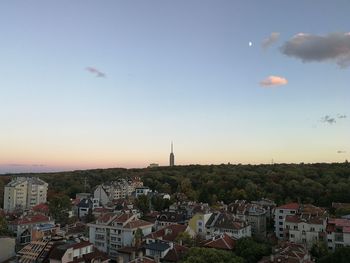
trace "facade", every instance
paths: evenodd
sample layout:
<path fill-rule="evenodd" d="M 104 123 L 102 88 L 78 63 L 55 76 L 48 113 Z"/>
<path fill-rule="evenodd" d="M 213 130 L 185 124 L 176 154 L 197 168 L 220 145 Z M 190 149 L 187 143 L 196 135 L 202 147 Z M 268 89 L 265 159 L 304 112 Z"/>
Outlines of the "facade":
<path fill-rule="evenodd" d="M 19 209 L 23 210 L 28 209 L 41 203 L 46 203 L 47 197 L 48 184 L 42 180 L 38 178 L 34 177 L 16 177 L 10 182 L 5 186 L 4 193 L 4 210 L 10 212 Z"/>
<path fill-rule="evenodd" d="M 231 237 L 235 239 L 239 239 L 245 237 L 251 237 L 251 226 L 246 222 L 238 219 L 229 214 L 225 213 L 213 213 L 210 217 L 206 224 L 206 240 L 225 233 Z"/>
<path fill-rule="evenodd" d="M 295 215 L 299 209 L 299 204 L 297 203 L 290 203 L 275 208 L 274 219 L 274 225 L 276 237 L 279 239 L 283 239 L 286 237 L 284 232 L 285 226 L 285 219 L 287 215 Z"/>
<path fill-rule="evenodd" d="M 153 224 L 149 222 L 140 219 L 134 214 L 107 213 L 102 215 L 97 219 L 95 223 L 88 224 L 89 228 L 89 238 L 92 243 L 101 251 L 106 253 L 113 258 L 116 258 L 118 255 L 117 249 L 127 246 L 131 246 L 135 240 L 134 240 L 136 232 L 139 228 L 141 230 L 143 235 L 147 235 L 151 233 Z"/>
<path fill-rule="evenodd" d="M 289 240 L 289 241 L 300 244 L 304 244 L 307 248 L 311 249 L 312 245 L 320 241 L 325 241 L 326 233 L 326 229 L 327 219 L 317 216 L 315 217 L 307 215 L 306 216 L 302 215 L 286 215 L 285 226 L 286 228 L 285 233 Z"/>
<path fill-rule="evenodd" d="M 251 226 L 252 236 L 262 239 L 266 238 L 266 228 L 267 216 L 267 212 L 261 205 L 257 204 L 251 204 L 244 200 L 237 200 L 229 205 L 228 206 L 228 212 L 232 213 L 235 217 L 243 221 L 248 222 Z"/>
<path fill-rule="evenodd" d="M 132 194 L 135 190 L 135 188 L 144 186 L 143 185 L 143 183 L 138 178 L 134 178 L 129 180 L 124 179 L 120 179 L 116 181 L 111 182 L 107 184 L 98 185 L 94 191 L 94 199 L 98 200 L 102 205 L 106 205 L 109 202 L 113 200 L 120 199 L 124 199 L 132 195 Z"/>
<path fill-rule="evenodd" d="M 204 238 L 205 238 L 206 234 L 206 225 L 208 221 L 212 214 L 213 213 L 197 213 L 189 220 L 188 225 L 186 231 L 192 237 L 194 237 L 198 235 Z"/>
<path fill-rule="evenodd" d="M 330 219 L 328 220 L 327 229 L 327 240 L 328 248 L 333 251 L 337 248 L 341 247 L 350 246 L 350 220 L 348 219 Z"/>
<path fill-rule="evenodd" d="M 1 237 L 0 235 L 0 262 L 4 262 L 9 259 L 15 256 L 15 238 L 11 237 Z"/>
<path fill-rule="evenodd" d="M 45 225 L 54 225 L 54 221 L 50 219 L 51 218 L 46 216 L 39 214 L 35 215 L 30 215 L 24 216 L 14 221 L 9 222 L 8 227 L 9 225 L 9 229 L 15 233 L 17 242 L 21 244 L 26 244 L 30 242 L 32 238 L 32 232 L 34 228 L 39 227 Z"/>
<path fill-rule="evenodd" d="M 151 191 L 149 187 L 136 187 L 135 190 L 135 196 L 136 198 L 142 195 L 146 195 L 147 196 L 150 191 Z"/>

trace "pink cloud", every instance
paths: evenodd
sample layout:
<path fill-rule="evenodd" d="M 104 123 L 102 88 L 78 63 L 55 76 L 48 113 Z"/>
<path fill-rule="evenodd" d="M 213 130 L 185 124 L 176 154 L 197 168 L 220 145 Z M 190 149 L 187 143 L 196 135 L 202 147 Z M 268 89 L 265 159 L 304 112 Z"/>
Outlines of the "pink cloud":
<path fill-rule="evenodd" d="M 288 81 L 286 78 L 278 76 L 270 76 L 264 79 L 265 80 L 260 81 L 260 85 L 264 87 L 271 87 L 276 86 L 285 85 L 289 82 Z"/>

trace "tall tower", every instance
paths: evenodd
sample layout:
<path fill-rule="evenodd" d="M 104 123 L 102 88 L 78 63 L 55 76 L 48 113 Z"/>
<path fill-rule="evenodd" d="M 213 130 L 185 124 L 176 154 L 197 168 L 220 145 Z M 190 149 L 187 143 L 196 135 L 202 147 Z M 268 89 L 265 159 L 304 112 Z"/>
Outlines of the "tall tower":
<path fill-rule="evenodd" d="M 175 157 L 173 151 L 173 142 L 171 142 L 171 151 L 170 156 L 169 160 L 170 158 L 169 162 L 169 166 L 174 166 L 175 164 Z"/>

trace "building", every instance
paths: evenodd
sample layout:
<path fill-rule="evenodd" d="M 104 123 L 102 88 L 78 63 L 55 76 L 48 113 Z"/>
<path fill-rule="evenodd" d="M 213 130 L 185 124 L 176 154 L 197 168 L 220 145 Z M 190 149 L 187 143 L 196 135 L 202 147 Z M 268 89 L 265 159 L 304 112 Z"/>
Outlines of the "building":
<path fill-rule="evenodd" d="M 198 213 L 197 213 L 189 220 L 188 225 L 186 231 L 191 237 L 194 237 L 198 235 L 202 237 L 203 238 L 205 238 L 206 234 L 206 224 L 211 216 L 213 214 L 211 213 L 204 213 L 200 212 Z"/>
<path fill-rule="evenodd" d="M 35 227 L 39 227 L 45 225 L 54 225 L 54 221 L 49 217 L 44 215 L 38 214 L 36 215 L 29 215 L 23 216 L 13 221 L 10 221 L 8 225 L 9 229 L 15 233 L 16 237 L 17 243 L 22 244 L 26 244 L 30 242 L 32 238 L 32 232 Z"/>
<path fill-rule="evenodd" d="M 151 191 L 149 187 L 142 186 L 144 187 L 136 187 L 135 190 L 135 197 L 137 198 L 142 195 L 146 195 L 147 196 Z"/>
<path fill-rule="evenodd" d="M 11 237 L 4 236 L 0 236 L 0 262 L 4 262 L 9 259 L 15 256 L 16 255 L 15 250 L 15 238 Z"/>
<path fill-rule="evenodd" d="M 178 224 L 173 224 L 154 232 L 153 232 L 146 236 L 145 235 L 146 240 L 147 238 L 152 239 L 158 239 L 168 241 L 175 242 L 179 234 L 185 232 L 187 226 Z"/>
<path fill-rule="evenodd" d="M 228 212 L 232 213 L 235 217 L 243 221 L 248 222 L 251 226 L 252 236 L 262 239 L 266 237 L 267 212 L 261 205 L 249 203 L 245 200 L 237 200 L 229 205 L 228 206 Z"/>
<path fill-rule="evenodd" d="M 130 180 L 123 179 L 119 179 L 119 180 L 97 186 L 94 191 L 94 198 L 99 201 L 102 205 L 105 205 L 113 200 L 118 199 L 124 199 L 132 195 L 132 194 L 135 190 L 136 187 L 142 187 L 143 185 L 142 181 L 139 180 L 139 178 L 128 179 Z"/>
<path fill-rule="evenodd" d="M 174 166 L 175 164 L 175 157 L 173 151 L 173 144 L 171 141 L 171 151 L 169 159 L 169 166 Z"/>
<path fill-rule="evenodd" d="M 156 220 L 155 222 L 155 226 L 156 230 L 158 230 L 171 225 L 176 224 L 185 224 L 186 220 L 186 216 L 185 213 L 179 212 L 164 211 L 158 215 Z"/>
<path fill-rule="evenodd" d="M 206 239 L 209 239 L 218 235 L 226 233 L 226 234 L 235 239 L 239 239 L 245 237 L 251 237 L 251 226 L 246 222 L 240 220 L 229 214 L 217 212 L 212 214 L 206 224 Z"/>
<path fill-rule="evenodd" d="M 95 223 L 88 224 L 89 228 L 89 238 L 92 243 L 101 251 L 105 252 L 113 258 L 116 258 L 118 255 L 117 249 L 127 246 L 131 246 L 135 240 L 135 235 L 139 228 L 141 230 L 143 235 L 145 236 L 151 233 L 153 224 L 149 222 L 140 219 L 134 214 L 107 213 L 102 215 L 97 219 Z"/>
<path fill-rule="evenodd" d="M 275 208 L 275 211 L 274 215 L 275 221 L 274 225 L 276 237 L 279 239 L 282 239 L 286 237 L 284 232 L 285 226 L 285 219 L 287 215 L 294 215 L 298 212 L 299 208 L 300 207 L 298 203 L 290 203 Z"/>
<path fill-rule="evenodd" d="M 350 220 L 346 219 L 329 219 L 328 222 L 326 230 L 327 232 L 327 240 L 328 248 L 333 251 L 337 248 L 341 247 L 350 246 Z"/>
<path fill-rule="evenodd" d="M 282 242 L 275 248 L 273 253 L 269 257 L 265 257 L 261 259 L 258 263 L 281 263 L 279 262 L 288 263 L 311 263 L 315 262 L 311 260 L 311 257 L 308 251 L 304 245 L 287 242 Z"/>
<path fill-rule="evenodd" d="M 159 167 L 159 164 L 157 163 L 152 163 L 150 164 L 149 164 L 148 168 L 154 168 Z"/>
<path fill-rule="evenodd" d="M 235 248 L 236 242 L 236 240 L 225 233 L 217 236 L 215 236 L 208 240 L 203 244 L 203 247 L 210 248 L 225 250 L 231 251 Z"/>
<path fill-rule="evenodd" d="M 34 177 L 16 177 L 9 182 L 5 187 L 4 192 L 4 211 L 10 212 L 19 209 L 21 210 L 28 209 L 41 203 L 46 203 L 47 197 L 48 184 L 42 180 L 38 178 Z"/>

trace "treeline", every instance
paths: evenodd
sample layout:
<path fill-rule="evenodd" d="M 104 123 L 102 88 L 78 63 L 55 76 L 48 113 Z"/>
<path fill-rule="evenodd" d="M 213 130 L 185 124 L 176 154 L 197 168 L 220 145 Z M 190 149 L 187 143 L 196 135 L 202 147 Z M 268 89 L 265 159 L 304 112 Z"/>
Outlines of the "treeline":
<path fill-rule="evenodd" d="M 217 201 L 223 201 L 228 204 L 236 199 L 256 200 L 265 197 L 273 200 L 278 204 L 293 201 L 311 203 L 321 206 L 330 206 L 332 202 L 350 202 L 350 165 L 347 161 L 343 163 L 291 164 L 256 165 L 195 165 L 168 167 L 161 167 L 138 169 L 123 169 L 119 168 L 88 170 L 57 173 L 27 174 L 21 174 L 13 175 L 37 176 L 49 183 L 49 198 L 58 193 L 74 197 L 76 193 L 85 191 L 92 192 L 96 185 L 123 177 L 140 176 L 145 185 L 160 192 L 170 193 L 168 194 L 182 193 L 192 200 L 196 200 L 213 204 Z M 0 188 L 9 181 L 9 176 L 0 176 Z"/>

